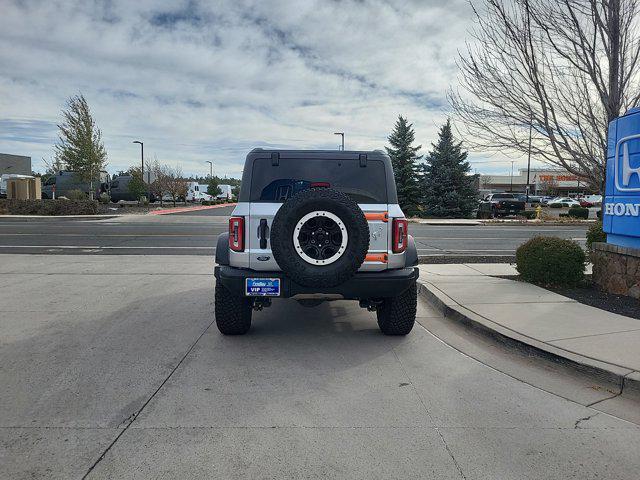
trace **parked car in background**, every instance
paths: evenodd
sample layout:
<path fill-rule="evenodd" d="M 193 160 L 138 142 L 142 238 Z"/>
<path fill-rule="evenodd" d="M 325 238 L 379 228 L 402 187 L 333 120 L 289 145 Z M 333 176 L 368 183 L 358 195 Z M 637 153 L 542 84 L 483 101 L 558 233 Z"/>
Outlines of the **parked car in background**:
<path fill-rule="evenodd" d="M 519 200 L 517 195 L 512 193 L 496 193 L 487 196 L 480 202 L 477 214 L 477 218 L 491 218 L 512 215 L 516 215 L 525 211 L 525 201 Z"/>
<path fill-rule="evenodd" d="M 552 207 L 554 206 L 567 207 L 571 207 L 580 206 L 580 202 L 574 199 L 567 197 L 558 197 L 548 202 L 548 206 Z"/>
<path fill-rule="evenodd" d="M 55 198 L 66 196 L 73 190 L 79 190 L 85 193 L 88 198 L 93 187 L 94 198 L 98 198 L 101 193 L 108 191 L 110 180 L 110 176 L 106 171 L 102 171 L 94 178 L 93 183 L 81 180 L 76 172 L 68 171 L 61 171 L 56 174 L 48 177 L 43 177 L 42 190 L 42 199 L 53 199 L 55 191 Z"/>
<path fill-rule="evenodd" d="M 526 194 L 516 194 L 517 199 L 526 203 L 534 204 L 535 203 L 540 203 L 541 199 L 541 197 L 533 195 L 529 195 L 528 198 Z"/>
<path fill-rule="evenodd" d="M 209 201 L 214 200 L 212 196 L 206 193 L 208 188 L 207 185 L 202 185 L 196 182 L 188 182 L 188 188 L 185 200 L 188 202 L 196 202 Z"/>
<path fill-rule="evenodd" d="M 602 205 L 602 196 L 600 195 L 588 195 L 583 197 L 582 197 L 578 200 L 580 204 L 580 206 L 588 208 L 591 207 L 598 206 Z"/>

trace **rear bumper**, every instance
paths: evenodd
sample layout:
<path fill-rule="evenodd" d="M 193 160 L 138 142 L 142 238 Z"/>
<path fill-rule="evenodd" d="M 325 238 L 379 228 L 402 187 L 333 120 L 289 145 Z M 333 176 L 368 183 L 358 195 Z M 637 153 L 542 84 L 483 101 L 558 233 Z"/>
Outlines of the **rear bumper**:
<path fill-rule="evenodd" d="M 381 272 L 366 272 L 356 273 L 352 278 L 340 285 L 328 288 L 310 287 L 299 285 L 281 272 L 266 272 L 237 268 L 223 265 L 215 267 L 214 273 L 217 281 L 222 283 L 227 289 L 237 295 L 244 296 L 245 292 L 245 278 L 279 278 L 281 282 L 281 293 L 280 298 L 288 298 L 301 294 L 340 294 L 346 299 L 373 299 L 397 296 L 411 286 L 417 279 L 419 275 L 419 271 L 417 267 L 390 270 Z"/>

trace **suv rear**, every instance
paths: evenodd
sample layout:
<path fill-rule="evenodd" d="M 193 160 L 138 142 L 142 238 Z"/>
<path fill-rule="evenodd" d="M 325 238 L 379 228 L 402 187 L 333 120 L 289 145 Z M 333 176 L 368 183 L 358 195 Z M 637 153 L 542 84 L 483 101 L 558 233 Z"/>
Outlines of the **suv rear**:
<path fill-rule="evenodd" d="M 273 298 L 292 298 L 307 306 L 338 299 L 358 300 L 361 307 L 376 311 L 379 327 L 385 334 L 406 335 L 414 326 L 416 310 L 417 251 L 413 239 L 407 232 L 408 224 L 397 202 L 396 190 L 390 158 L 381 151 L 362 152 L 269 150 L 255 149 L 247 155 L 238 202 L 229 220 L 229 232 L 219 235 L 216 252 L 216 268 L 215 314 L 218 328 L 223 334 L 244 334 L 250 329 L 252 310 L 270 306 Z"/>

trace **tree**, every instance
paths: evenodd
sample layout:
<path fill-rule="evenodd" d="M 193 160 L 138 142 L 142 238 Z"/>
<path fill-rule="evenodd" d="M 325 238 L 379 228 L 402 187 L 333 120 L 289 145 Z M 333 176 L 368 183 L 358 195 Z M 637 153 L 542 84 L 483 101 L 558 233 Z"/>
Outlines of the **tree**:
<path fill-rule="evenodd" d="M 407 119 L 400 115 L 395 125 L 394 130 L 388 138 L 391 147 L 386 147 L 386 150 L 391 159 L 396 183 L 399 204 L 406 216 L 414 216 L 419 212 L 418 206 L 420 194 L 418 182 L 418 171 L 417 162 L 421 157 L 416 154 L 420 150 L 421 146 L 413 146 L 415 135 L 412 124 L 408 123 Z"/>
<path fill-rule="evenodd" d="M 147 184 L 143 181 L 141 169 L 140 167 L 131 167 L 127 173 L 132 177 L 127 186 L 129 192 L 139 201 L 141 197 L 145 195 L 147 191 Z"/>
<path fill-rule="evenodd" d="M 77 173 L 81 181 L 92 181 L 99 176 L 99 172 L 106 167 L 107 154 L 101 139 L 101 133 L 92 116 L 87 102 L 83 95 L 69 98 L 67 108 L 62 112 L 63 122 L 57 125 L 60 131 L 58 142 L 55 146 L 57 168 L 62 164 L 69 170 Z"/>
<path fill-rule="evenodd" d="M 167 191 L 167 185 L 168 167 L 159 163 L 157 159 L 155 159 L 148 167 L 153 180 L 149 186 L 150 193 L 154 196 L 156 200 L 159 199 L 162 207 L 163 203 L 163 198 Z"/>
<path fill-rule="evenodd" d="M 207 194 L 208 194 L 215 198 L 218 195 L 222 193 L 222 192 L 219 186 L 219 182 L 215 177 L 211 177 L 208 179 L 207 188 Z"/>
<path fill-rule="evenodd" d="M 167 193 L 171 196 L 174 206 L 175 206 L 177 200 L 181 198 L 185 198 L 188 190 L 188 182 L 183 178 L 181 169 L 178 167 L 174 169 L 166 167 L 165 185 Z"/>
<path fill-rule="evenodd" d="M 470 166 L 467 160 L 467 152 L 462 150 L 461 142 L 456 143 L 453 136 L 450 121 L 448 120 L 440 129 L 437 143 L 432 144 L 433 149 L 428 155 L 423 166 L 424 174 L 422 180 L 423 204 L 425 211 L 428 216 L 463 218 L 470 217 L 477 204 L 477 191 L 475 185 L 474 177 L 469 175 Z"/>
<path fill-rule="evenodd" d="M 601 190 L 604 186 L 608 123 L 640 100 L 640 78 L 636 73 L 640 54 L 637 15 L 637 0 L 483 0 L 481 8 L 475 9 L 477 20 L 472 42 L 467 46 L 467 54 L 460 57 L 461 91 L 450 93 L 451 105 L 466 125 L 467 140 L 474 147 L 485 150 L 529 152 L 529 127 L 533 130 L 531 152 L 534 157 L 563 168 Z"/>
<path fill-rule="evenodd" d="M 552 196 L 557 194 L 558 190 L 558 183 L 555 177 L 549 176 L 541 180 L 539 184 L 538 190 L 547 196 Z"/>

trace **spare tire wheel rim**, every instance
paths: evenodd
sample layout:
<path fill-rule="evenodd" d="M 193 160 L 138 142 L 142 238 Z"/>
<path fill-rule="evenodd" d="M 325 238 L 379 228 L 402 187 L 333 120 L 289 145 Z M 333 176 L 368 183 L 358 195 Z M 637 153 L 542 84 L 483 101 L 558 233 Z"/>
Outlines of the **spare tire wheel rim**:
<path fill-rule="evenodd" d="M 326 211 L 313 211 L 303 216 L 296 225 L 293 232 L 293 243 L 296 251 L 303 260 L 312 265 L 328 265 L 339 259 L 345 251 L 348 243 L 348 233 L 343 221 L 333 213 Z"/>

